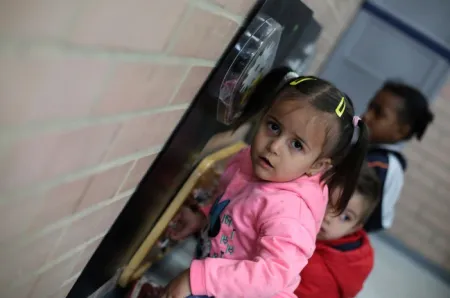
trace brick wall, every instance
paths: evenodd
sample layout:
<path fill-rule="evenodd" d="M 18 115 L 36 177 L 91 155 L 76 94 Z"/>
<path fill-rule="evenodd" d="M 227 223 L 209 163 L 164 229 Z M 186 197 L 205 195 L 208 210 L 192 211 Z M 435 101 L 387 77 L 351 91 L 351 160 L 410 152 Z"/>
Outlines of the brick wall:
<path fill-rule="evenodd" d="M 414 141 L 404 149 L 409 162 L 403 192 L 398 204 L 396 218 L 390 233 L 399 239 L 411 249 L 420 253 L 430 261 L 450 272 L 450 184 L 450 160 L 449 156 L 450 148 L 450 81 L 444 88 L 432 106 L 435 116 L 434 122 L 427 130 L 424 139 L 420 142 Z"/>
<path fill-rule="evenodd" d="M 0 173 L 0 289 L 1 297 L 29 298 L 64 297 L 74 282 L 180 118 L 255 0 L 172 0 L 168 1 L 130 0 L 6 0 L 0 2 Z M 339 0 L 318 1 L 304 1 L 315 11 L 316 17 L 325 28 L 318 44 L 318 53 L 311 72 L 316 71 L 355 12 L 361 0 Z"/>
<path fill-rule="evenodd" d="M 121 210 L 221 54 L 255 0 L 180 0 L 160 1 L 138 0 L 5 0 L 0 3 L 0 176 L 0 297 L 22 298 L 65 297 L 79 274 Z"/>

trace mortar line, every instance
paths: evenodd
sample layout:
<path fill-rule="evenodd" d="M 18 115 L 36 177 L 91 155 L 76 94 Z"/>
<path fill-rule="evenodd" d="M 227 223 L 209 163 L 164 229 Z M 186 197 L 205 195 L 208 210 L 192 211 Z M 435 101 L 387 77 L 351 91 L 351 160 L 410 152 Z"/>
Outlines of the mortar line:
<path fill-rule="evenodd" d="M 131 166 L 128 170 L 124 178 L 120 184 L 115 193 L 114 196 L 116 196 L 121 193 L 122 189 L 127 181 L 132 172 L 135 168 L 139 159 L 135 159 L 132 165 Z"/>
<path fill-rule="evenodd" d="M 80 20 L 82 15 L 92 9 L 93 3 L 93 1 L 79 1 L 81 2 L 79 5 L 75 10 L 75 11 L 70 18 L 70 20 L 67 25 L 65 29 L 65 35 L 63 35 L 67 38 L 70 38 L 73 34 L 76 28 L 76 27 L 78 20 Z"/>
<path fill-rule="evenodd" d="M 45 264 L 35 271 L 18 280 L 17 282 L 13 283 L 12 288 L 14 288 L 26 283 L 26 282 L 30 280 L 34 277 L 46 272 L 55 266 L 68 259 L 76 254 L 80 252 L 84 249 L 90 244 L 105 236 L 108 233 L 104 232 L 92 238 L 63 255 Z M 69 280 L 73 278 L 74 277 L 70 277 Z M 63 282 L 67 282 L 67 280 Z"/>
<path fill-rule="evenodd" d="M 172 32 L 171 37 L 166 46 L 163 53 L 167 53 L 169 56 L 170 54 L 169 53 L 171 53 L 180 35 L 180 33 L 184 27 L 187 21 L 191 16 L 192 15 L 194 10 L 194 6 L 193 5 L 189 3 L 187 8 L 183 14 L 174 31 Z"/>
<path fill-rule="evenodd" d="M 90 126 L 120 123 L 137 117 L 148 116 L 161 113 L 188 109 L 189 104 L 182 103 L 184 104 L 170 105 L 146 110 L 136 111 L 115 115 L 95 117 L 91 116 L 87 118 L 70 120 L 53 121 L 46 123 L 33 123 L 21 126 L 6 128 L 0 128 L 0 146 L 10 143 L 15 140 L 34 135 L 62 131 L 68 131 L 85 128 Z"/>
<path fill-rule="evenodd" d="M 26 51 L 27 56 L 49 57 L 53 58 L 58 57 L 77 57 L 103 59 L 110 61 L 129 62 L 149 62 L 157 64 L 197 65 L 202 66 L 214 66 L 216 61 L 198 58 L 173 56 L 163 53 L 151 53 L 136 51 L 124 51 L 124 50 L 95 47 L 81 46 L 73 44 L 68 44 L 56 41 L 48 40 L 44 41 L 28 40 L 9 40 L 2 41 L 2 46 L 0 46 L 0 54 L 7 56 L 16 56 Z"/>
<path fill-rule="evenodd" d="M 48 234 L 58 229 L 67 229 L 70 224 L 91 214 L 108 206 L 128 197 L 132 195 L 135 189 L 131 189 L 131 190 L 124 192 L 119 195 L 108 200 L 105 200 L 99 203 L 72 215 L 62 219 L 38 231 L 31 231 L 20 236 L 22 239 L 18 241 L 14 246 L 19 248 L 31 243 L 35 240 Z M 66 231 L 62 231 L 65 232 L 60 235 L 61 239 Z"/>
<path fill-rule="evenodd" d="M 224 17 L 233 21 L 240 25 L 244 20 L 246 18 L 235 14 L 228 11 L 224 8 L 217 4 L 210 1 L 204 0 L 190 0 L 190 4 L 191 3 L 197 7 L 217 15 Z"/>
<path fill-rule="evenodd" d="M 334 1 L 326 0 L 326 4 L 330 7 L 333 15 L 336 21 L 339 22 L 341 26 L 345 26 L 347 20 L 342 20 L 342 19 L 337 10 L 337 8 L 334 3 Z M 342 32 L 342 29 L 341 30 Z"/>
<path fill-rule="evenodd" d="M 93 166 L 89 168 L 79 170 L 75 172 L 64 175 L 51 180 L 27 186 L 25 191 L 20 190 L 15 192 L 13 191 L 8 194 L 4 194 L 0 201 L 1 203 L 10 201 L 21 196 L 35 195 L 40 194 L 52 188 L 64 183 L 68 183 L 103 172 L 112 168 L 123 165 L 129 162 L 151 155 L 159 153 L 163 146 L 164 145 L 157 145 L 145 150 L 140 151 L 129 155 L 124 157 L 119 158 L 109 162 L 102 163 L 98 165 Z"/>
<path fill-rule="evenodd" d="M 177 95 L 184 83 L 188 77 L 189 74 L 192 69 L 192 65 L 185 70 L 185 72 L 182 77 L 181 80 L 180 84 L 175 87 L 173 92 L 169 101 L 169 105 L 170 105 L 174 102 L 173 101 Z"/>

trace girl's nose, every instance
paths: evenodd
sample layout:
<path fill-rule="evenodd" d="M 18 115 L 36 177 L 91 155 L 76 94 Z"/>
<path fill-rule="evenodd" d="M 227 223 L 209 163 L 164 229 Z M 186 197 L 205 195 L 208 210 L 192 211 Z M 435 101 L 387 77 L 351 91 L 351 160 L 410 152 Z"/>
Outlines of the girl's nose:
<path fill-rule="evenodd" d="M 324 217 L 323 221 L 325 224 L 329 224 L 332 217 L 333 216 L 329 213 L 331 212 L 327 212 Z"/>
<path fill-rule="evenodd" d="M 269 144 L 269 152 L 275 155 L 278 155 L 280 152 L 283 141 L 282 138 L 278 138 L 280 137 L 273 139 Z"/>

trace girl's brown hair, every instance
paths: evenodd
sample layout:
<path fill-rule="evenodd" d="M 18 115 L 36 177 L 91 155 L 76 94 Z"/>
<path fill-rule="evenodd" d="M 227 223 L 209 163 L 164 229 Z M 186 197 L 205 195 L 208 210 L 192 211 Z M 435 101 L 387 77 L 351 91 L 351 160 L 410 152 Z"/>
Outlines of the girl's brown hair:
<path fill-rule="evenodd" d="M 351 99 L 329 82 L 314 76 L 302 77 L 286 80 L 286 75 L 291 71 L 287 66 L 275 69 L 269 73 L 257 87 L 250 98 L 249 104 L 238 123 L 238 125 L 252 118 L 260 112 L 266 112 L 271 106 L 275 100 L 290 100 L 294 98 L 307 101 L 318 110 L 331 115 L 333 120 L 329 124 L 327 139 L 322 157 L 330 157 L 333 166 L 322 175 L 322 181 L 327 184 L 331 192 L 341 190 L 339 199 L 333 207 L 340 213 L 345 209 L 355 189 L 362 165 L 365 159 L 368 147 L 368 133 L 366 125 L 360 120 L 354 124 L 355 113 Z M 357 132 L 356 142 L 351 143 L 356 130 Z"/>

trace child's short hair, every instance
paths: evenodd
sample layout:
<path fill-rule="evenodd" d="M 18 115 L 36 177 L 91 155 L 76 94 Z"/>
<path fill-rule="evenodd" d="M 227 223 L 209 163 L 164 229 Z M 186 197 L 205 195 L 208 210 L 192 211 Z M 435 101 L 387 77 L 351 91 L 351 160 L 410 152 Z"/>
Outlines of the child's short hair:
<path fill-rule="evenodd" d="M 355 192 L 358 192 L 361 196 L 364 202 L 364 211 L 361 216 L 360 223 L 365 223 L 369 218 L 377 206 L 380 202 L 381 190 L 381 184 L 378 177 L 373 169 L 369 167 L 367 163 L 364 163 L 361 169 L 360 175 L 358 179 Z"/>
<path fill-rule="evenodd" d="M 409 134 L 404 139 L 409 140 L 415 135 L 419 141 L 424 134 L 427 127 L 433 120 L 434 117 L 432 112 L 430 111 L 427 99 L 419 90 L 403 83 L 392 81 L 386 81 L 383 86 L 382 90 L 390 92 L 403 99 L 404 106 L 398 108 L 398 113 L 399 119 L 402 123 L 410 126 Z"/>

